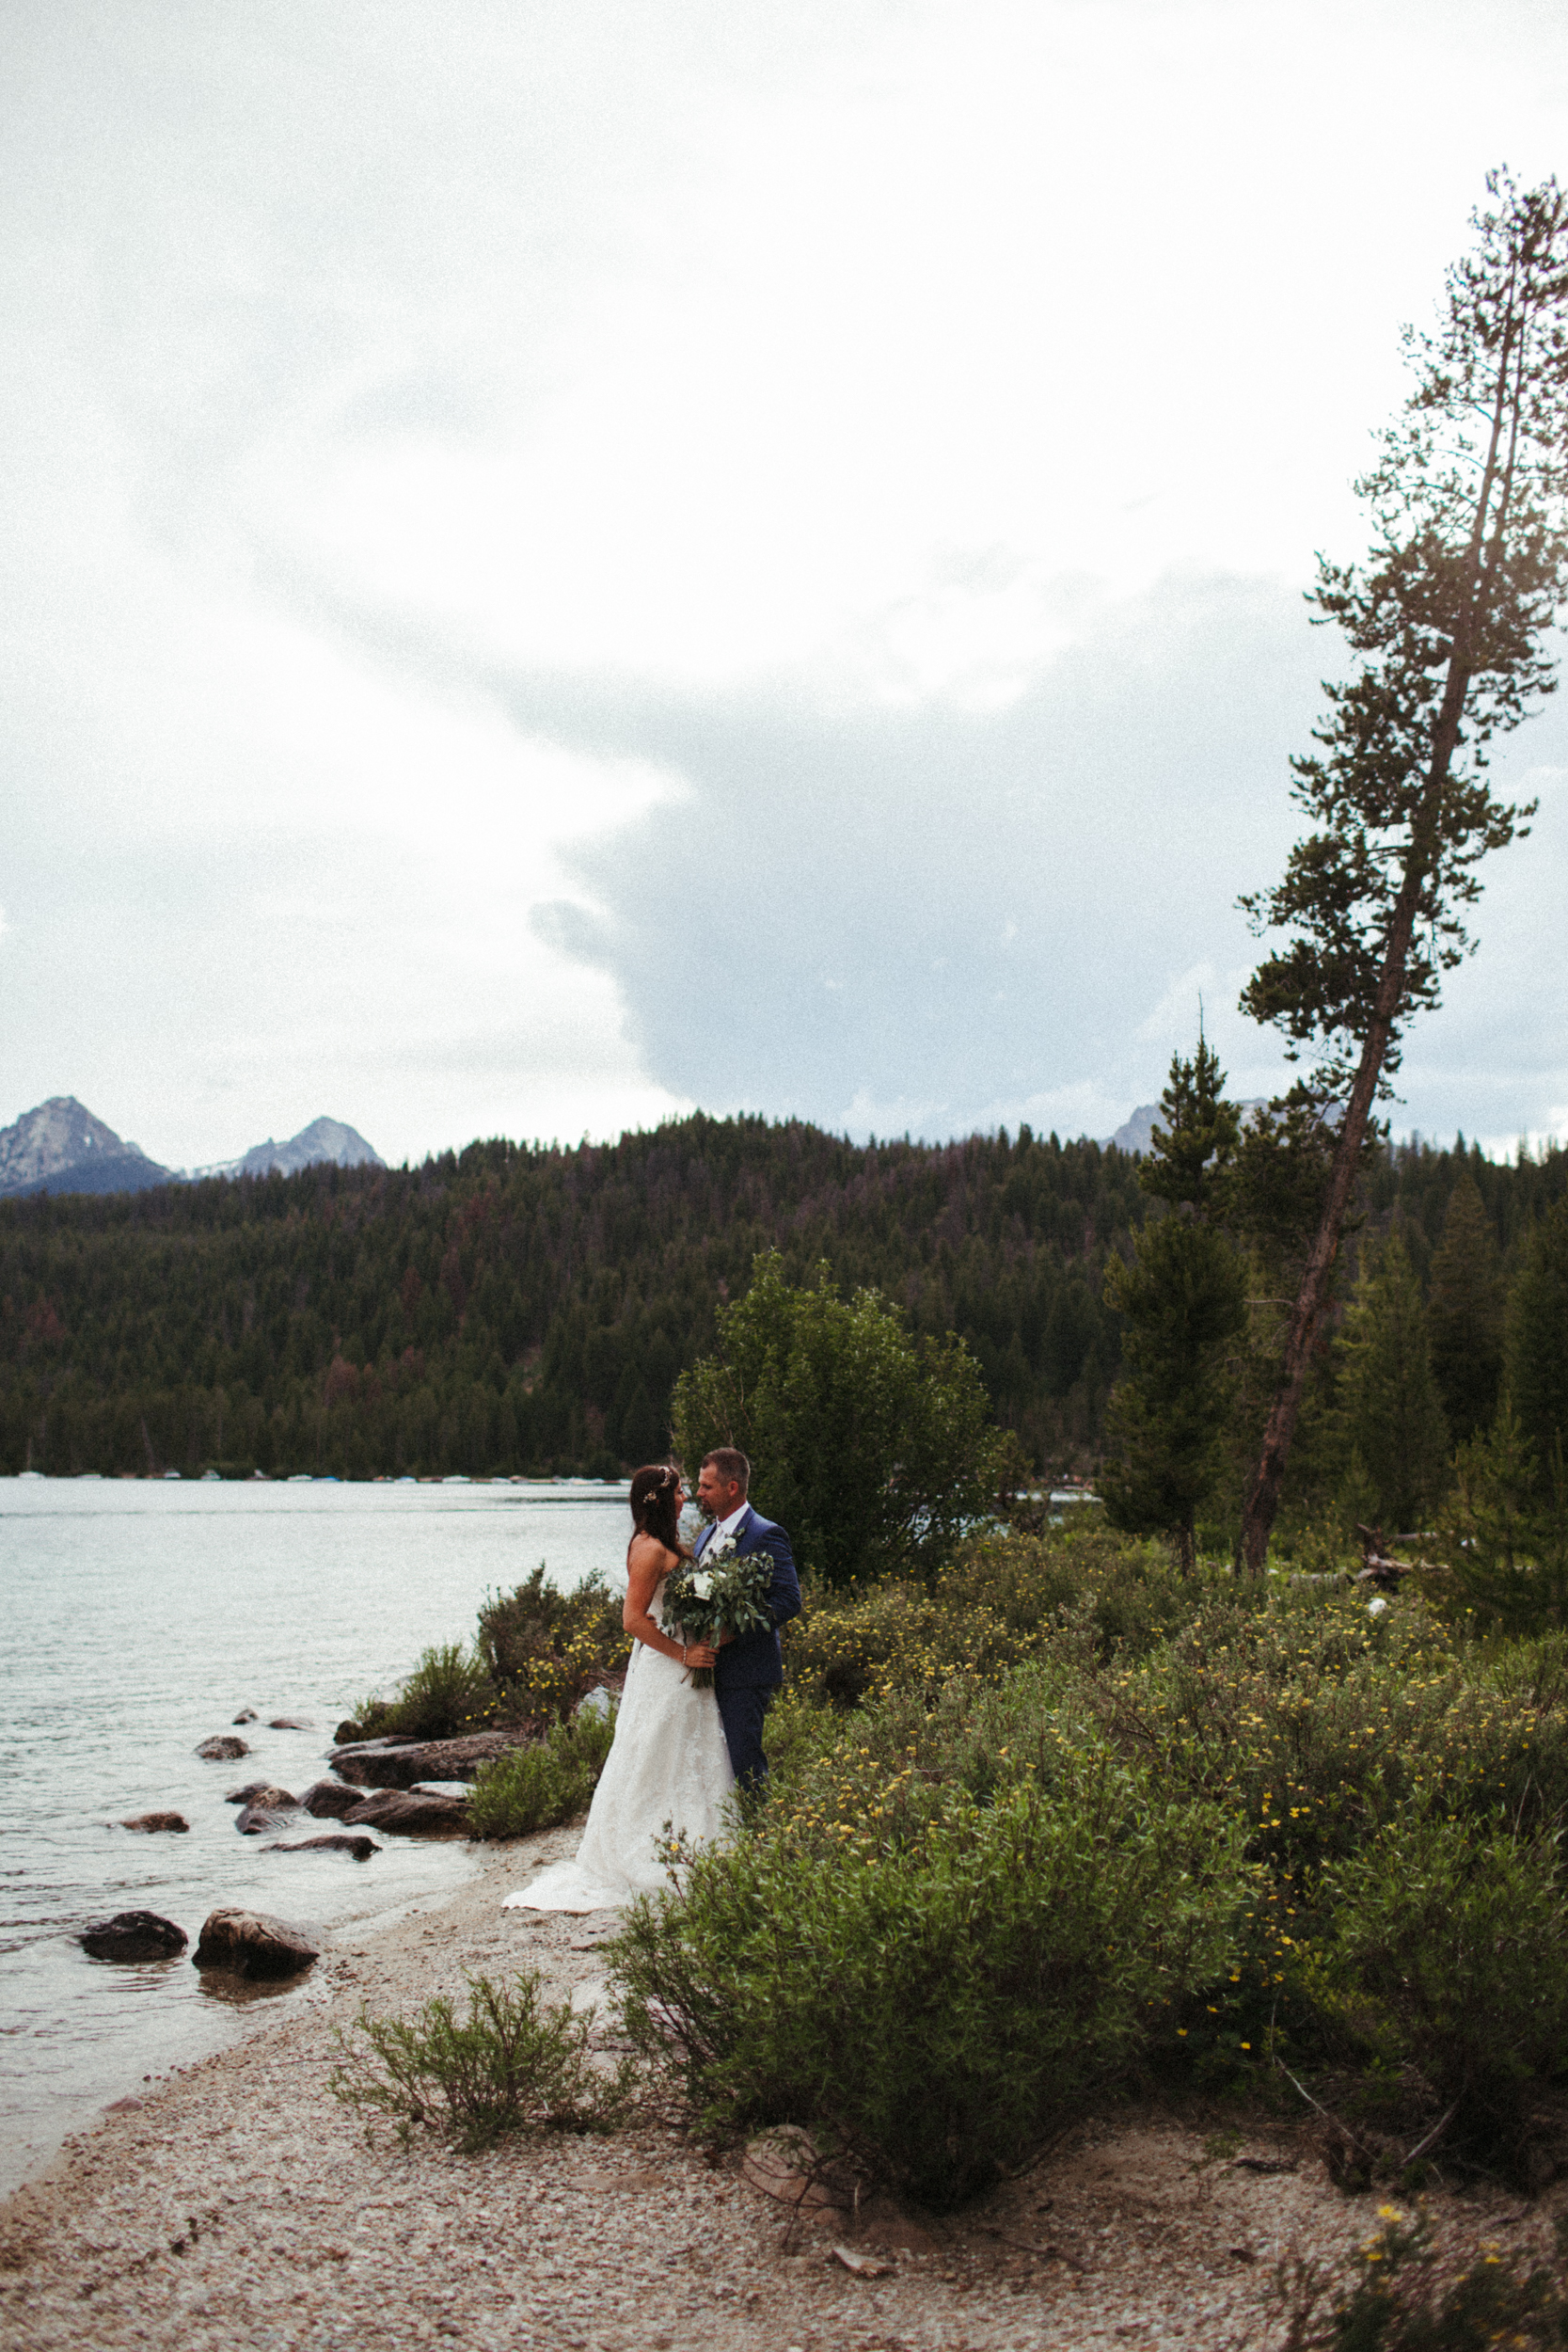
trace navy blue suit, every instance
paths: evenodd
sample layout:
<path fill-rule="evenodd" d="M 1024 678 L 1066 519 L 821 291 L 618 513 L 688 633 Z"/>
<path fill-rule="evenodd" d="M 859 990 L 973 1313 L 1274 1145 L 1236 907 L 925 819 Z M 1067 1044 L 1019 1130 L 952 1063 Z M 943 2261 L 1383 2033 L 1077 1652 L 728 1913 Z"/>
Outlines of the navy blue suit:
<path fill-rule="evenodd" d="M 772 1577 L 764 1601 L 771 1620 L 770 1629 L 738 1636 L 719 1650 L 714 1687 L 736 1782 L 749 1789 L 762 1786 L 769 1769 L 761 1744 L 764 1720 L 774 1692 L 783 1681 L 783 1661 L 777 1628 L 800 1613 L 802 1602 L 789 1539 L 784 1528 L 763 1518 L 748 1505 L 736 1535 L 736 1550 L 742 1558 L 765 1549 L 772 1561 Z M 715 1532 L 710 1523 L 694 1549 L 699 1564 Z"/>

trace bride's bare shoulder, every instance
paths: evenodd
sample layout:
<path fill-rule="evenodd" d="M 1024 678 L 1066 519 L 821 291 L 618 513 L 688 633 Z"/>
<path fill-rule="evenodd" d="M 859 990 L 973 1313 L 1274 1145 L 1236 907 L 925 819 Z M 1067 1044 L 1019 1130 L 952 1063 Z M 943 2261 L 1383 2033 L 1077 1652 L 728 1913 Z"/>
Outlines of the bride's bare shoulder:
<path fill-rule="evenodd" d="M 632 1537 L 627 1555 L 628 1569 L 633 1572 L 654 1569 L 662 1574 L 676 1565 L 679 1556 L 648 1532 L 641 1531 Z"/>

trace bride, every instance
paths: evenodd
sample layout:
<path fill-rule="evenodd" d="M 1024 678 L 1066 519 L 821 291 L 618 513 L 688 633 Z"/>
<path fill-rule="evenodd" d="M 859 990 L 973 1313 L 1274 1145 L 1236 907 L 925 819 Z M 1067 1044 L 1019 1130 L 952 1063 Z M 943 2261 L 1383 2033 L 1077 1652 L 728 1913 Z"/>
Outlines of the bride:
<path fill-rule="evenodd" d="M 659 1891 L 667 1883 L 663 1849 L 673 1834 L 694 1845 L 719 1836 L 734 1776 L 715 1691 L 692 1688 L 689 1671 L 714 1666 L 718 1650 L 703 1643 L 685 1644 L 663 1631 L 661 1617 L 665 1581 L 683 1556 L 677 1523 L 687 1498 L 680 1472 L 673 1464 L 640 1468 L 631 1482 L 630 1503 L 635 1531 L 628 1549 L 624 1628 L 635 1637 L 611 1746 L 575 1860 L 546 1867 L 502 1906 L 578 1913 L 622 1907 L 639 1894 Z"/>

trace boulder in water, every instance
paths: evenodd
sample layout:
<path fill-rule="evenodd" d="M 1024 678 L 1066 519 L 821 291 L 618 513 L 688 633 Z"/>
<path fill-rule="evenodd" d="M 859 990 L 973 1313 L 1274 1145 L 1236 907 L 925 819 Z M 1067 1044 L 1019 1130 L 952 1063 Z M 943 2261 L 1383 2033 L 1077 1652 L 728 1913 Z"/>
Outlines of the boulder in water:
<path fill-rule="evenodd" d="M 232 1721 L 236 1726 L 241 1726 L 257 1721 L 256 1710 L 245 1707 Z"/>
<path fill-rule="evenodd" d="M 279 1717 L 269 1720 L 267 1727 L 277 1730 L 309 1731 L 313 1727 L 304 1721 L 299 1719 Z"/>
<path fill-rule="evenodd" d="M 303 1931 L 271 1915 L 235 1907 L 215 1909 L 204 1922 L 192 1962 L 199 1969 L 220 1969 L 252 1980 L 283 1979 L 305 1971 L 321 1954 Z"/>
<path fill-rule="evenodd" d="M 334 1749 L 329 1760 L 335 1772 L 345 1781 L 384 1789 L 410 1789 L 419 1782 L 453 1780 L 471 1781 L 482 1764 L 527 1741 L 527 1734 L 509 1731 L 493 1731 L 432 1742 L 388 1740 L 341 1745 Z"/>
<path fill-rule="evenodd" d="M 167 1833 L 188 1833 L 190 1825 L 186 1818 L 177 1811 L 152 1811 L 125 1820 L 119 1825 L 131 1831 L 144 1834 Z"/>
<path fill-rule="evenodd" d="M 327 1851 L 349 1853 L 356 1862 L 364 1862 L 382 1850 L 374 1839 L 366 1835 L 332 1833 L 299 1840 L 276 1841 L 263 1850 L 281 1852 Z"/>
<path fill-rule="evenodd" d="M 335 1744 L 362 1741 L 366 1736 L 363 1725 L 351 1719 L 346 1719 L 338 1725 L 334 1734 Z"/>
<path fill-rule="evenodd" d="M 245 1740 L 228 1735 L 220 1735 L 203 1740 L 195 1751 L 197 1756 L 205 1760 L 237 1760 L 251 1753 Z"/>
<path fill-rule="evenodd" d="M 342 1817 L 346 1827 L 374 1827 L 407 1835 L 467 1835 L 468 1803 L 467 1797 L 396 1789 L 381 1789 Z"/>
<path fill-rule="evenodd" d="M 295 1809 L 293 1798 L 285 1790 L 267 1788 L 257 1799 L 243 1807 L 236 1820 L 236 1828 L 241 1835 L 251 1836 L 281 1824 L 284 1815 Z"/>
<path fill-rule="evenodd" d="M 312 1817 L 340 1820 L 365 1801 L 363 1790 L 332 1779 L 325 1779 L 314 1784 L 305 1791 L 299 1802 L 301 1808 Z"/>
<path fill-rule="evenodd" d="M 91 1925 L 78 1935 L 78 1943 L 90 1956 L 101 1960 L 135 1963 L 175 1958 L 185 1949 L 189 1938 L 177 1924 L 151 1912 L 139 1910 L 119 1913 L 107 1919 Z"/>

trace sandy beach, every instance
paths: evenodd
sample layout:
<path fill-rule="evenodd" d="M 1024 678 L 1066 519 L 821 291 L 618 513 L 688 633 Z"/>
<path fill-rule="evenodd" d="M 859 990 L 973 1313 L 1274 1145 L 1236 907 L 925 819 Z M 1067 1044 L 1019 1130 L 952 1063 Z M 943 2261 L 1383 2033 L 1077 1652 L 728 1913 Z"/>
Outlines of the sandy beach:
<path fill-rule="evenodd" d="M 0 2336 L 26 2352 L 165 2345 L 187 2352 L 308 2352 L 435 2344 L 601 2348 L 713 2346 L 725 2352 L 982 2352 L 1131 2343 L 1229 2352 L 1280 2342 L 1276 2267 L 1299 2254 L 1339 2265 L 1376 2224 L 1376 2199 L 1343 2199 L 1304 2142 L 1274 2131 L 1218 2159 L 1193 2121 L 1142 2105 L 1077 2127 L 1026 2177 L 955 2218 L 915 2217 L 876 2199 L 856 2217 L 828 2209 L 800 2224 L 748 2177 L 738 2153 L 716 2163 L 672 2130 L 642 2126 L 608 2138 L 523 2137 L 470 2158 L 430 2137 L 404 2153 L 388 2132 L 374 2137 L 326 2090 L 333 2028 L 358 2011 L 408 2011 L 438 1991 L 460 1992 L 465 1972 L 537 1965 L 559 1996 L 591 1999 L 612 1920 L 500 1911 L 501 1897 L 542 1862 L 573 1851 L 576 1829 L 516 1842 L 466 1886 L 371 1934 L 341 1930 L 286 2017 L 111 2112 L 0 2209 Z M 1444 2237 L 1546 2250 L 1558 2190 L 1533 2205 L 1499 2190 L 1433 2203 Z M 1237 2166 L 1233 2153 L 1294 2168 L 1265 2172 Z"/>

